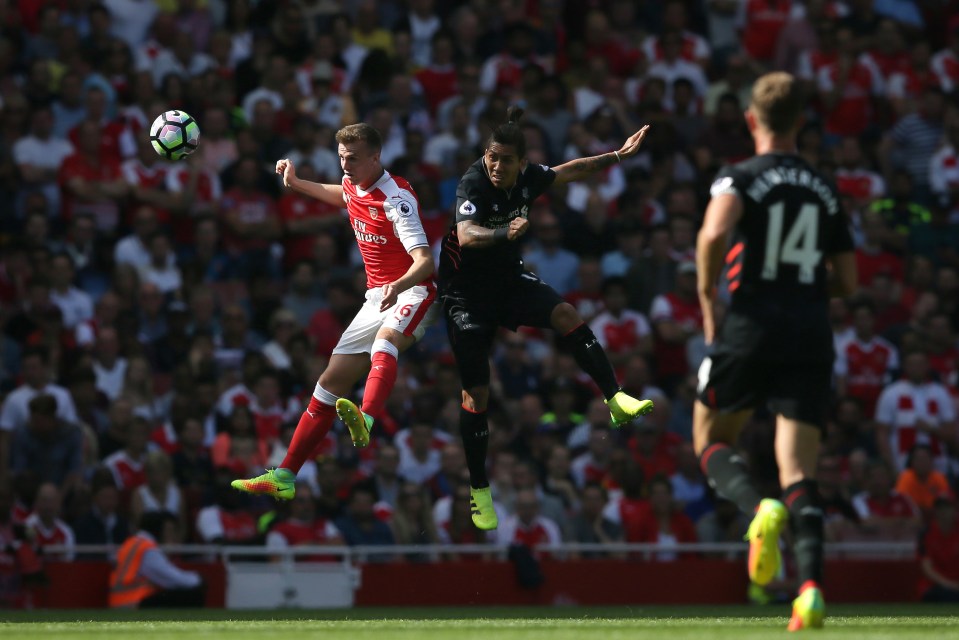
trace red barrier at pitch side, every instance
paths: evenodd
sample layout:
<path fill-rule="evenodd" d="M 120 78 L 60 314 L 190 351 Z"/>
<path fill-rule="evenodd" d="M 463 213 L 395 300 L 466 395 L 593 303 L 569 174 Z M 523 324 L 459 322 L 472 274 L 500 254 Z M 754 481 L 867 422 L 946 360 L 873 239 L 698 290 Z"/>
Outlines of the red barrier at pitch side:
<path fill-rule="evenodd" d="M 683 559 L 668 563 L 610 560 L 542 561 L 544 583 L 536 589 L 520 588 L 513 565 L 506 562 L 448 562 L 433 564 L 406 563 L 365 565 L 362 569 L 362 583 L 356 594 L 356 606 L 552 605 L 557 604 L 602 605 L 647 604 L 733 604 L 746 602 L 747 579 L 742 561 Z M 915 560 L 889 561 L 864 561 L 838 560 L 827 562 L 825 589 L 830 602 L 906 602 L 915 600 L 919 569 Z M 35 602 L 41 608 L 106 608 L 110 565 L 105 562 L 50 562 L 46 568 L 51 584 L 37 592 Z M 208 584 L 207 606 L 213 608 L 225 606 L 226 575 L 222 563 L 184 564 L 186 568 L 199 570 Z"/>
<path fill-rule="evenodd" d="M 111 563 L 100 561 L 77 561 L 73 562 L 48 562 L 45 566 L 45 571 L 49 579 L 49 586 L 36 590 L 35 605 L 42 608 L 106 608 L 108 601 L 109 577 L 112 567 Z M 208 586 L 206 608 L 222 608 L 225 602 L 226 578 L 224 566 L 216 561 L 209 563 L 178 563 L 182 568 L 198 571 Z"/>
<path fill-rule="evenodd" d="M 660 604 L 733 604 L 746 602 L 748 581 L 743 563 L 720 560 L 683 559 L 668 563 L 604 560 L 542 561 L 545 582 L 537 589 L 524 589 L 519 586 L 513 566 L 508 563 L 464 563 L 371 565 L 363 568 L 362 583 L 356 594 L 356 606 L 517 605 L 580 604 L 585 605 Z M 901 561 L 832 561 L 827 563 L 825 589 L 830 602 L 906 602 L 915 600 L 919 572 L 915 560 Z"/>

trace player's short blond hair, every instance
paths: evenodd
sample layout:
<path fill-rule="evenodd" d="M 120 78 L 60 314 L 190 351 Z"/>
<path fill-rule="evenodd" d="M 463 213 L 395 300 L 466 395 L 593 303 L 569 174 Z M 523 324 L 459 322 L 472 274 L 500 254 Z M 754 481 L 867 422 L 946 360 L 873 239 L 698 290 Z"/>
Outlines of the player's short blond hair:
<path fill-rule="evenodd" d="M 805 104 L 805 97 L 801 85 L 794 76 L 785 72 L 773 72 L 761 76 L 754 84 L 751 97 L 750 109 L 761 125 L 775 134 L 789 134 L 797 129 Z"/>
<path fill-rule="evenodd" d="M 381 150 L 382 146 L 382 137 L 378 130 L 372 126 L 366 123 L 356 123 L 342 128 L 336 133 L 335 138 L 336 142 L 340 144 L 349 144 L 357 142 L 365 142 L 371 150 L 375 152 Z"/>

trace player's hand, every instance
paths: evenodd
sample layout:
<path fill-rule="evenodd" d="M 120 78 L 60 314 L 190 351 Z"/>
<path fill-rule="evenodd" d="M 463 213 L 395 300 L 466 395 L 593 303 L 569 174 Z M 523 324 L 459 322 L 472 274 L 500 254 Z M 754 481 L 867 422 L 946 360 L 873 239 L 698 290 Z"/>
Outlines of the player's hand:
<path fill-rule="evenodd" d="M 275 173 L 283 177 L 283 184 L 288 188 L 292 186 L 292 182 L 296 179 L 295 167 L 292 161 L 288 159 L 282 159 L 277 161 Z"/>
<path fill-rule="evenodd" d="M 628 138 L 621 148 L 618 151 L 620 159 L 623 159 L 631 157 L 637 154 L 649 129 L 649 125 L 645 125 L 638 131 Z"/>
<path fill-rule="evenodd" d="M 381 312 L 385 311 L 396 304 L 399 292 L 398 287 L 392 282 L 382 286 L 382 298 L 379 310 Z"/>
<path fill-rule="evenodd" d="M 529 227 L 529 221 L 527 218 L 517 217 L 510 222 L 507 233 L 507 239 L 511 242 L 516 240 L 526 233 Z"/>

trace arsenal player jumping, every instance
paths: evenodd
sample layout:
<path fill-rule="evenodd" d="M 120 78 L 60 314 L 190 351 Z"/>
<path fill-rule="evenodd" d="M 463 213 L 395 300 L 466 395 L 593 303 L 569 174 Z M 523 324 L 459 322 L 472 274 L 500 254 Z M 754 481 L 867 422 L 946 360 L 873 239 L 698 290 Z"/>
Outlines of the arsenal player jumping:
<path fill-rule="evenodd" d="M 278 468 L 252 479 L 234 481 L 231 486 L 244 492 L 269 495 L 279 499 L 292 499 L 296 474 L 325 438 L 337 413 L 348 427 L 355 446 L 367 447 L 373 419 L 381 414 L 395 382 L 398 354 L 419 339 L 435 315 L 436 288 L 432 280 L 434 263 L 419 214 L 417 198 L 407 180 L 387 173 L 380 162 L 381 134 L 369 124 L 361 123 L 344 127 L 336 133 L 340 163 L 345 175 L 340 185 L 321 184 L 297 178 L 293 163 L 286 158 L 277 162 L 276 173 L 283 176 L 284 186 L 332 205 L 346 207 L 366 269 L 368 290 L 365 303 L 342 335 L 323 374 L 319 378 L 307 410 L 302 414 L 285 459 Z M 345 397 L 369 368 L 362 410 Z"/>

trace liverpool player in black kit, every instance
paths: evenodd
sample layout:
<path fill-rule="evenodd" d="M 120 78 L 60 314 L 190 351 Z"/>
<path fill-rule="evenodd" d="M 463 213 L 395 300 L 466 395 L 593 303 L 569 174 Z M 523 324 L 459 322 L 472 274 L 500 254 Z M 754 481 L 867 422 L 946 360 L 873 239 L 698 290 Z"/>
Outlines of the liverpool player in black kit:
<path fill-rule="evenodd" d="M 622 425 L 652 410 L 653 402 L 633 398 L 621 391 L 605 352 L 578 312 L 534 274 L 524 269 L 517 240 L 527 231 L 529 205 L 552 185 L 579 180 L 638 153 L 648 127 L 633 134 L 617 152 L 574 160 L 553 168 L 527 163 L 524 134 L 516 123 L 523 111 L 514 107 L 508 111 L 508 122 L 496 128 L 487 143 L 485 153 L 463 176 L 457 188 L 456 223 L 444 241 L 439 270 L 439 287 L 449 335 L 463 386 L 460 428 L 470 474 L 473 523 L 482 530 L 496 529 L 498 522 L 492 503 L 485 465 L 489 435 L 486 415 L 490 375 L 488 360 L 497 328 L 525 326 L 552 328 L 603 393 L 615 425 Z"/>
<path fill-rule="evenodd" d="M 779 532 L 790 522 L 800 584 L 799 596 L 794 600 L 790 630 L 822 626 L 825 608 L 821 588 L 823 548 L 823 516 L 814 476 L 822 428 L 830 397 L 833 339 L 827 312 L 830 295 L 849 295 L 855 290 L 856 274 L 852 240 L 836 188 L 796 154 L 796 138 L 805 102 L 798 82 L 787 73 L 770 73 L 756 81 L 746 118 L 758 155 L 721 171 L 712 186 L 711 197 L 697 244 L 698 283 L 706 341 L 712 347 L 699 372 L 699 397 L 694 410 L 694 443 L 703 468 L 717 492 L 755 516 L 748 530 L 750 579 L 765 586 L 780 571 Z M 762 499 L 732 447 L 755 406 L 766 401 L 776 416 L 775 448 L 783 500 Z M 722 327 L 717 330 L 711 311 L 723 265 L 731 305 Z"/>

